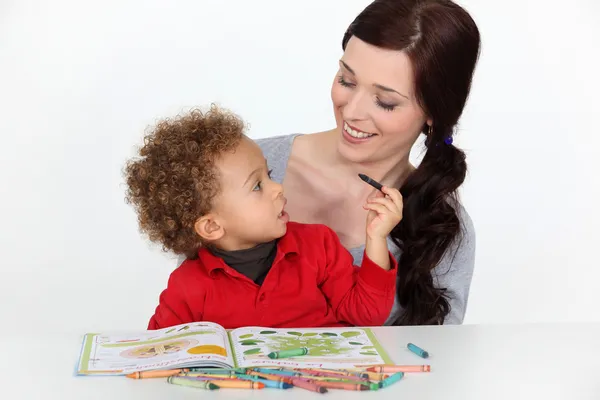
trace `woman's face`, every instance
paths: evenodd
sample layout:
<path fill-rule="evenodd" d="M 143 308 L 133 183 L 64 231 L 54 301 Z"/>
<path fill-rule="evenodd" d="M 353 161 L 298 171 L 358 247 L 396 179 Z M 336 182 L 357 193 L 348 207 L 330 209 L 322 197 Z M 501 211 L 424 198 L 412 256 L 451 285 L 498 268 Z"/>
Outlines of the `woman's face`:
<path fill-rule="evenodd" d="M 376 162 L 391 159 L 398 161 L 408 156 L 410 150 L 420 133 L 426 118 L 414 95 L 414 82 L 411 62 L 404 52 L 381 49 L 368 44 L 353 36 L 348 42 L 344 53 L 340 61 L 340 68 L 333 84 L 331 93 L 339 135 L 338 150 L 343 157 L 353 162 Z"/>

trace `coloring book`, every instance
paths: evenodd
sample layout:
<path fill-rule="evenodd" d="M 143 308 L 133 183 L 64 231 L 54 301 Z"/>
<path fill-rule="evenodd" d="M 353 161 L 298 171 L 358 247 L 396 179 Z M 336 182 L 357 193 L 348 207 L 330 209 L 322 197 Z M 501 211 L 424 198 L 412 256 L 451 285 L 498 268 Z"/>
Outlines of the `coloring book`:
<path fill-rule="evenodd" d="M 76 375 L 123 375 L 139 371 L 199 367 L 235 368 L 256 367 L 322 368 L 356 368 L 364 366 L 392 363 L 370 329 L 353 327 L 345 328 L 325 328 L 277 329 L 261 327 L 245 327 L 228 331 L 219 325 L 208 322 L 194 322 L 157 330 L 126 333 L 104 334 L 89 333 L 84 337 Z M 271 360 L 268 356 L 269 352 L 303 348 L 308 348 L 308 355 Z"/>

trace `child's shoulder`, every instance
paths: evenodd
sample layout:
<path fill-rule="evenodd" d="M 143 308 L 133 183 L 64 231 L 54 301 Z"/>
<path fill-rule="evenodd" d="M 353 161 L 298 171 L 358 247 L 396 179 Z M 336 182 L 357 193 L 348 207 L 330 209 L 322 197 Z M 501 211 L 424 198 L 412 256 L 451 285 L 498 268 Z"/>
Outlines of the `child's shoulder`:
<path fill-rule="evenodd" d="M 202 278 L 208 275 L 207 271 L 200 258 L 190 259 L 189 258 L 183 260 L 179 266 L 171 272 L 171 279 L 179 281 L 187 281 L 191 279 L 195 279 Z"/>

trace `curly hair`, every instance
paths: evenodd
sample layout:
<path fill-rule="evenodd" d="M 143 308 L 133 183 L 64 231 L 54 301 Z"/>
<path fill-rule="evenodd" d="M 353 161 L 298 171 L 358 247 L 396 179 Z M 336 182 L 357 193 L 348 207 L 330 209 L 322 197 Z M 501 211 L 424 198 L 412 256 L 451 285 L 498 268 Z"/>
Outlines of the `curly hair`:
<path fill-rule="evenodd" d="M 242 120 L 230 111 L 212 105 L 208 111 L 204 113 L 196 108 L 186 114 L 160 121 L 150 133 L 145 136 L 143 145 L 139 151 L 139 157 L 129 160 L 126 164 L 124 172 L 127 186 L 126 198 L 127 204 L 132 204 L 138 216 L 139 229 L 153 242 L 160 243 L 163 250 L 185 255 L 189 258 L 195 258 L 202 241 L 193 228 L 198 218 L 211 210 L 213 198 L 219 193 L 220 187 L 215 161 L 222 153 L 234 150 L 242 139 L 245 126 Z"/>

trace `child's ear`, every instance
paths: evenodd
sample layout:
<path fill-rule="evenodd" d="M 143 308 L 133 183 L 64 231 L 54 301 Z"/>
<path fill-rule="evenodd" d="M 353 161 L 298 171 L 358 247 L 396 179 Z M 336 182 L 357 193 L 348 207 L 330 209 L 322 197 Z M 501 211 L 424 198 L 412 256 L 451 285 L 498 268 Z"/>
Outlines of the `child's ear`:
<path fill-rule="evenodd" d="M 225 233 L 223 227 L 219 222 L 215 215 L 211 214 L 207 214 L 199 218 L 195 223 L 194 227 L 197 234 L 206 241 L 210 241 L 210 242 L 218 240 L 223 237 L 224 233 Z"/>

